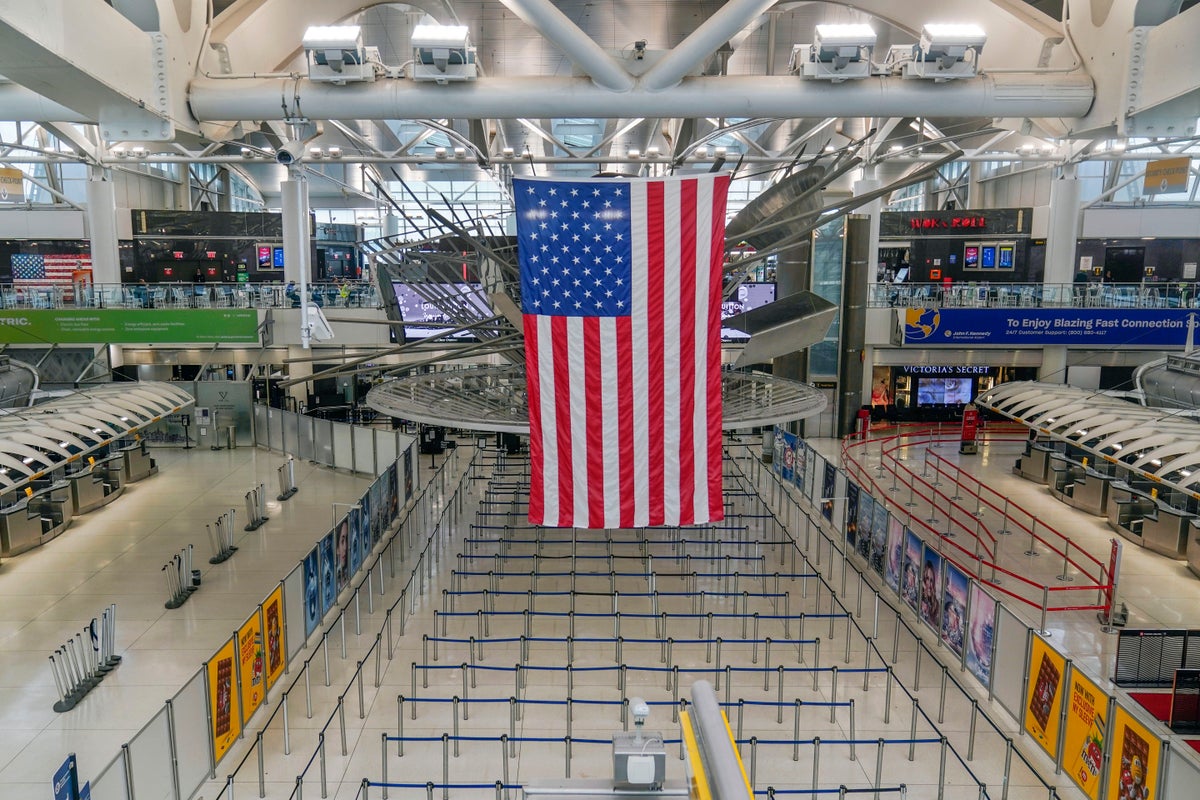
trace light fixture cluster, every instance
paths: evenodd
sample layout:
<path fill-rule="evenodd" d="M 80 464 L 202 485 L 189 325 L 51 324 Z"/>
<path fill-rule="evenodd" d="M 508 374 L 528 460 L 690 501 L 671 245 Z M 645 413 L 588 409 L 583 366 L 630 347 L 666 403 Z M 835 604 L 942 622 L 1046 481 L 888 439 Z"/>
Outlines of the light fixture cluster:
<path fill-rule="evenodd" d="M 340 26 L 309 26 L 302 39 L 302 45 L 305 51 L 309 77 L 313 81 L 340 84 L 374 81 L 376 76 L 375 64 L 379 62 L 378 48 L 364 48 L 361 27 L 356 25 Z"/>
<path fill-rule="evenodd" d="M 147 148 L 143 146 L 135 146 L 127 148 L 124 146 L 119 145 L 111 148 L 110 153 L 114 158 L 125 159 L 123 158 L 134 159 L 145 159 L 149 156 L 149 152 Z"/>
<path fill-rule="evenodd" d="M 470 44 L 469 28 L 459 25 L 419 24 L 414 27 L 411 37 L 413 52 L 411 76 L 414 81 L 429 81 L 441 84 L 474 80 L 477 76 L 476 51 Z"/>
<path fill-rule="evenodd" d="M 794 44 L 790 64 L 790 71 L 805 78 L 835 82 L 898 74 L 905 78 L 926 79 L 937 82 L 974 77 L 978 72 L 979 58 L 987 39 L 985 32 L 975 24 L 929 23 L 923 26 L 918 43 L 911 46 L 893 46 L 880 64 L 872 60 L 878 36 L 869 24 L 854 23 L 850 24 L 822 24 L 815 26 L 813 44 Z"/>

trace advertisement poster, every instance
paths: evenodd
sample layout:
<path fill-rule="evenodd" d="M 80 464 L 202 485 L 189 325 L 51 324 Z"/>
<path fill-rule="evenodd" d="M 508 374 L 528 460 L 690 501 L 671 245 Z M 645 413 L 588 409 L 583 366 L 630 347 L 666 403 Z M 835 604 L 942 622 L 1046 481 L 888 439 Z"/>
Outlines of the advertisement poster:
<path fill-rule="evenodd" d="M 404 456 L 404 500 L 405 506 L 413 496 L 414 477 L 413 470 L 413 455 L 411 444 L 405 451 Z"/>
<path fill-rule="evenodd" d="M 1017 315 L 1006 309 L 971 308 L 912 308 L 900 310 L 905 345 L 991 345 L 1014 346 L 1080 345 L 1099 347 L 1132 346 L 1183 348 L 1187 337 L 1189 316 L 1197 315 L 1196 311 L 1185 309 L 1129 308 L 1102 308 L 1026 308 Z"/>
<path fill-rule="evenodd" d="M 1094 683 L 1078 671 L 1073 668 L 1067 693 L 1068 704 L 1063 744 L 1063 767 L 1069 776 L 1091 800 L 1099 800 L 1102 759 L 1104 750 L 1109 699 Z"/>
<path fill-rule="evenodd" d="M 927 546 L 924 552 L 923 566 L 921 570 L 920 613 L 920 618 L 936 632 L 940 631 L 941 615 L 942 575 L 943 561 L 942 555 Z"/>
<path fill-rule="evenodd" d="M 777 425 L 773 430 L 773 443 L 772 466 L 776 475 L 781 475 L 783 466 L 783 432 L 781 427 Z"/>
<path fill-rule="evenodd" d="M 923 543 L 917 535 L 910 531 L 906 530 L 901 591 L 902 600 L 916 613 L 919 609 L 920 581 L 920 572 L 922 557 Z"/>
<path fill-rule="evenodd" d="M 969 645 L 966 656 L 966 667 L 985 687 L 990 686 L 996 607 L 996 601 L 977 584 L 972 584 L 970 591 L 970 616 L 968 628 Z"/>
<path fill-rule="evenodd" d="M 351 559 L 350 548 L 351 528 L 349 515 L 338 522 L 335 528 L 335 548 L 336 588 L 339 595 L 348 584 L 351 571 Z M 351 514 L 356 510 L 352 509 Z"/>
<path fill-rule="evenodd" d="M 240 722 L 238 708 L 238 698 L 234 688 L 234 675 L 235 641 L 231 638 L 206 664 L 209 694 L 208 699 L 212 726 L 211 730 L 214 756 L 214 762 L 218 764 L 240 734 Z"/>
<path fill-rule="evenodd" d="M 320 600 L 319 581 L 319 546 L 314 546 L 303 562 L 305 628 L 306 638 L 312 634 L 322 617 Z"/>
<path fill-rule="evenodd" d="M 266 659 L 265 672 L 267 689 L 269 690 L 283 673 L 285 667 L 284 614 L 282 586 L 277 586 L 262 605 L 265 631 L 266 649 L 265 655 Z"/>
<path fill-rule="evenodd" d="M 816 483 L 817 457 L 815 451 L 806 446 L 806 465 L 804 493 L 811 499 L 812 499 L 816 490 Z"/>
<path fill-rule="evenodd" d="M 821 501 L 821 512 L 827 521 L 832 521 L 836 475 L 836 470 L 833 464 L 826 462 L 824 468 Z"/>
<path fill-rule="evenodd" d="M 265 696 L 265 656 L 261 622 L 257 610 L 239 629 L 237 634 L 240 683 L 241 694 L 240 699 L 244 718 L 249 719 L 261 704 Z"/>
<path fill-rule="evenodd" d="M 795 451 L 795 458 L 794 473 L 795 485 L 804 493 L 807 477 L 808 446 L 802 442 L 798 442 Z"/>
<path fill-rule="evenodd" d="M 797 442 L 797 438 L 794 433 L 786 432 L 782 432 L 783 448 L 782 454 L 783 458 L 782 468 L 780 474 L 781 479 L 786 483 L 794 483 L 795 450 Z"/>
<path fill-rule="evenodd" d="M 859 521 L 861 514 L 859 509 L 860 499 L 858 486 L 848 480 L 847 485 L 847 510 L 845 532 L 848 549 L 855 549 L 859 536 Z"/>
<path fill-rule="evenodd" d="M 372 484 L 368 492 L 371 510 L 370 516 L 370 534 L 368 539 L 364 539 L 361 543 L 363 559 L 372 550 L 374 543 L 378 541 L 384 528 L 383 515 L 386 510 L 383 499 L 383 481 L 382 476 Z"/>
<path fill-rule="evenodd" d="M 967 605 L 969 582 L 968 576 L 947 560 L 945 564 L 945 586 L 943 595 L 942 612 L 941 639 L 955 655 L 961 658 L 963 654 L 967 622 Z"/>
<path fill-rule="evenodd" d="M 885 576 L 886 583 L 892 590 L 898 592 L 903 558 L 904 529 L 898 517 L 892 516 L 889 520 L 887 539 L 887 554 Z"/>
<path fill-rule="evenodd" d="M 888 525 L 889 513 L 882 502 L 876 502 L 874 509 L 874 520 L 871 534 L 869 563 L 876 574 L 882 577 L 884 572 L 884 564 L 888 533 Z"/>
<path fill-rule="evenodd" d="M 41 344 L 48 341 L 66 344 L 101 343 L 157 344 L 164 343 L 258 343 L 258 312 L 253 309 L 183 309 L 79 309 L 33 310 L 22 309 L 17 313 L 0 318 L 0 344 Z"/>
<path fill-rule="evenodd" d="M 360 497 L 357 524 L 351 531 L 351 573 L 356 575 L 362 564 L 365 552 L 370 551 L 371 527 L 371 518 L 374 510 L 369 491 Z"/>
<path fill-rule="evenodd" d="M 854 547 L 855 552 L 864 558 L 868 555 L 873 521 L 873 513 L 874 501 L 871 495 L 863 491 L 859 493 L 857 520 L 857 537 Z M 849 520 L 849 508 L 847 514 Z"/>
<path fill-rule="evenodd" d="M 1147 728 L 1121 707 L 1117 706 L 1114 717 L 1113 736 L 1113 753 L 1109 766 L 1107 800 L 1157 800 L 1157 783 L 1161 754 L 1161 742 L 1149 732 Z"/>
<path fill-rule="evenodd" d="M 320 541 L 320 576 L 321 606 L 320 613 L 322 618 L 334 604 L 337 596 L 334 558 L 334 535 L 332 531 Z"/>
<path fill-rule="evenodd" d="M 400 505 L 399 498 L 399 488 L 397 484 L 397 471 L 396 464 L 391 464 L 385 473 L 384 496 L 386 507 L 385 518 L 386 522 L 385 529 L 390 527 L 393 522 L 398 518 Z"/>
<path fill-rule="evenodd" d="M 1024 728 L 1052 758 L 1057 758 L 1057 743 L 1066 665 L 1064 658 L 1055 651 L 1040 637 L 1033 636 L 1029 669 L 1030 689 L 1025 711 Z"/>

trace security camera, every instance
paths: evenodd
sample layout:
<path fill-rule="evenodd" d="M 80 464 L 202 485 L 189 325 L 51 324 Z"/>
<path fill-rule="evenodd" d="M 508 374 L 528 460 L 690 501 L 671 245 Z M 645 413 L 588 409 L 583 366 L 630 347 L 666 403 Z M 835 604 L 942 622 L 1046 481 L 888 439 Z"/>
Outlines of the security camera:
<path fill-rule="evenodd" d="M 647 702 L 641 697 L 634 697 L 629 699 L 629 706 L 630 712 L 633 717 L 635 725 L 639 727 L 644 725 L 650 714 L 650 708 Z"/>
<path fill-rule="evenodd" d="M 277 163 L 286 166 L 300 162 L 303 158 L 307 143 L 304 141 L 290 141 L 281 146 L 276 152 L 275 156 Z"/>

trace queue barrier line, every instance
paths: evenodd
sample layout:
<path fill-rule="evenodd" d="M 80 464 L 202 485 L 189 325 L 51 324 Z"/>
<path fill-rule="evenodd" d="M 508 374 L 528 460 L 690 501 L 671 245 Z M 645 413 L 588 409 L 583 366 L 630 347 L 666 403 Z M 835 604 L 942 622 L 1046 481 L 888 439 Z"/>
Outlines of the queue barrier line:
<path fill-rule="evenodd" d="M 572 699 L 568 700 L 527 699 L 510 696 L 502 698 L 453 697 L 447 698 L 437 697 L 403 696 L 399 697 L 406 703 L 417 703 L 448 705 L 469 703 L 474 704 L 479 703 L 553 706 L 584 705 L 611 706 L 622 707 L 627 704 L 625 700 Z M 740 705 L 791 709 L 795 707 L 795 700 L 789 702 L 740 700 L 719 704 L 727 708 L 736 708 Z M 843 701 L 804 700 L 801 707 L 830 708 L 846 708 L 853 704 L 851 700 Z M 677 706 L 684 701 L 661 700 L 646 701 L 648 706 L 671 707 Z"/>
<path fill-rule="evenodd" d="M 887 674 L 887 667 L 838 667 L 834 665 L 826 667 L 805 667 L 785 665 L 754 667 L 727 665 L 723 667 L 693 667 L 665 666 L 659 667 L 638 665 L 562 666 L 521 664 L 512 667 L 504 666 L 462 663 L 458 664 L 436 664 L 412 662 L 411 669 L 430 671 L 460 671 L 464 669 L 512 673 L 518 671 L 567 672 L 577 673 L 618 671 L 667 673 L 678 672 L 682 674 L 707 673 L 764 673 L 777 674 L 781 672 L 803 674 L 835 672 L 839 675 L 850 674 Z"/>
<path fill-rule="evenodd" d="M 440 643 L 459 644 L 508 644 L 524 642 L 535 643 L 597 643 L 614 644 L 619 641 L 626 644 L 715 644 L 719 642 L 724 645 L 753 644 L 814 644 L 818 639 L 762 638 L 675 638 L 583 637 L 535 637 L 531 636 L 470 638 L 439 637 L 429 636 L 424 641 Z"/>
<path fill-rule="evenodd" d="M 668 620 L 680 618 L 687 619 L 705 619 L 711 615 L 714 619 L 783 620 L 843 619 L 851 615 L 849 611 L 842 613 L 820 612 L 782 615 L 776 614 L 718 612 L 694 613 L 676 613 L 662 612 L 658 614 L 634 612 L 615 612 L 625 619 L 661 619 L 665 616 Z M 476 617 L 481 614 L 488 616 L 512 616 L 523 617 L 524 615 L 566 618 L 615 617 L 615 613 L 599 612 L 555 612 L 522 610 L 518 611 L 492 611 L 480 609 L 476 611 L 456 611 L 438 612 L 439 617 Z"/>
<path fill-rule="evenodd" d="M 643 579 L 652 574 L 656 577 L 671 578 L 717 578 L 722 579 L 738 577 L 749 579 L 760 576 L 774 577 L 774 573 L 754 572 L 665 572 L 653 571 L 625 572 L 621 571 L 603 572 L 589 572 L 567 571 L 563 572 L 531 571 L 526 572 L 462 570 L 453 570 L 451 574 L 467 577 L 528 578 L 532 576 L 536 578 L 590 577 L 597 578 L 634 578 Z M 542 594 L 561 594 L 565 592 L 546 591 Z M 786 577 L 781 572 L 779 577 Z M 627 593 L 631 596 L 637 596 L 632 593 Z M 625 591 L 620 594 L 626 595 Z"/>
<path fill-rule="evenodd" d="M 571 596 L 594 597 L 614 597 L 614 592 L 590 592 L 576 590 L 460 590 L 444 590 L 445 595 L 458 597 L 467 596 L 528 596 L 529 592 L 533 591 L 536 596 L 547 596 L 562 597 Z M 707 597 L 741 597 L 775 599 L 789 596 L 788 592 L 712 591 L 704 590 Z M 637 592 L 616 591 L 620 598 L 651 598 L 694 597 L 697 593 L 693 592 L 671 591 Z M 576 577 L 608 577 L 607 575 L 597 576 L 587 573 Z M 751 577 L 744 574 L 737 577 Z M 453 573 L 463 575 L 468 573 Z M 816 577 L 815 575 L 801 577 Z M 476 576 L 473 572 L 469 575 Z"/>

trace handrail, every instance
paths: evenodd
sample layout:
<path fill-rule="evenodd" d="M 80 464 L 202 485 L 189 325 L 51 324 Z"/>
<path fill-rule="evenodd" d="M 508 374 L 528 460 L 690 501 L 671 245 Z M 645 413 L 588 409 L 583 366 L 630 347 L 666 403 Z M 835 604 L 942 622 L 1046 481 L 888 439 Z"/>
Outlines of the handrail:
<path fill-rule="evenodd" d="M 1192 308 L 1198 306 L 1196 282 L 1125 283 L 1121 284 L 1093 282 L 1083 284 L 1067 283 L 1016 283 L 982 280 L 966 280 L 947 285 L 937 282 L 876 283 L 868 287 L 867 306 L 879 308 L 941 307 L 1007 308 L 1011 309 L 1080 307 L 1089 308 Z"/>
<path fill-rule="evenodd" d="M 122 309 L 188 310 L 222 308 L 287 308 L 300 306 L 300 298 L 297 290 L 282 283 L 232 283 L 216 282 L 194 283 L 181 282 L 148 284 L 134 283 L 68 283 L 44 281 L 24 281 L 17 283 L 0 283 L 0 308 L 8 310 Z M 309 301 L 326 307 L 349 308 L 380 308 L 380 294 L 370 282 L 309 283 Z"/>

